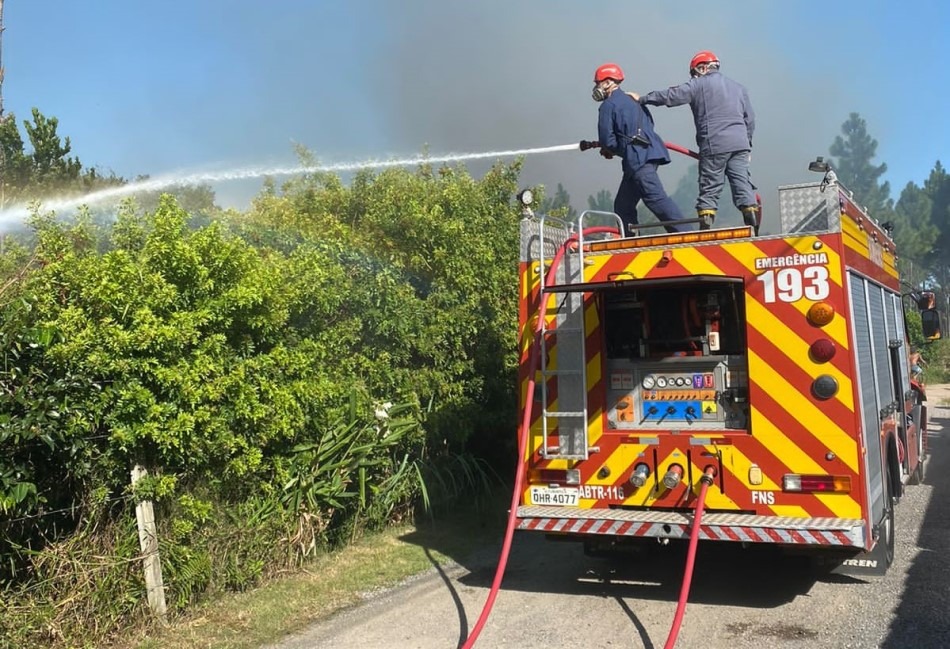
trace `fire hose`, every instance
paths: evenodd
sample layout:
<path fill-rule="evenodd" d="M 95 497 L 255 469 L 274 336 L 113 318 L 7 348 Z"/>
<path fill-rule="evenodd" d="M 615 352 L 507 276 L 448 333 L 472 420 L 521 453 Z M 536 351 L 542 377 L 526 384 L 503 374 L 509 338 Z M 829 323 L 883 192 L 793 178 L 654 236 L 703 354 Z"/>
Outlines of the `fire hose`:
<path fill-rule="evenodd" d="M 523 491 L 525 472 L 525 457 L 527 452 L 535 387 L 542 343 L 543 325 L 546 316 L 547 302 L 543 293 L 539 297 L 538 315 L 533 332 L 533 341 L 529 353 L 525 405 L 518 436 L 518 459 L 515 480 L 505 534 L 495 574 L 485 604 L 472 630 L 462 645 L 462 649 L 472 649 L 488 619 L 499 591 L 510 554 L 517 517 L 517 511 Z M 709 466 L 704 471 L 696 504 L 696 511 L 692 529 L 685 573 L 680 596 L 670 633 L 664 649 L 671 649 L 675 644 L 686 606 L 693 570 L 701 520 L 707 489 L 713 482 L 716 472 L 715 467 Z M 579 235 L 575 233 L 568 237 L 555 253 L 547 272 L 547 276 L 554 276 L 565 253 L 579 241 Z M 584 229 L 583 234 L 610 233 L 619 234 L 615 228 L 598 226 Z M 544 268 L 539 268 L 539 272 L 544 272 Z"/>
<path fill-rule="evenodd" d="M 699 160 L 700 156 L 697 152 L 677 144 L 670 142 L 663 142 L 667 149 L 685 155 L 694 159 Z M 756 218 L 753 226 L 756 236 L 761 225 L 762 215 L 762 202 L 761 195 L 755 191 L 755 196 L 757 208 Z M 602 149 L 601 142 L 594 140 L 580 140 L 579 145 L 580 152 L 595 148 Z"/>
<path fill-rule="evenodd" d="M 466 649 L 473 647 L 487 620 L 499 591 L 510 552 L 517 515 L 517 509 L 522 495 L 525 471 L 525 462 L 536 382 L 535 377 L 539 364 L 544 319 L 546 315 L 547 301 L 541 293 L 537 319 L 533 333 L 533 341 L 529 353 L 525 406 L 518 437 L 518 460 L 515 481 L 505 535 L 499 560 L 490 591 L 480 616 L 462 647 Z M 560 246 L 553 258 L 548 273 L 549 277 L 554 275 L 566 251 L 578 241 L 578 234 L 573 234 Z M 616 229 L 608 227 L 593 227 L 584 230 L 584 235 L 605 232 L 617 233 Z M 544 272 L 543 268 L 539 268 L 539 272 Z"/>
<path fill-rule="evenodd" d="M 716 476 L 716 469 L 712 466 L 707 466 L 700 480 L 700 488 L 696 503 L 694 519 L 692 525 L 685 569 L 676 611 L 664 649 L 674 649 L 685 611 L 694 567 L 702 516 L 705 504 L 706 494 L 709 486 L 713 483 Z"/>

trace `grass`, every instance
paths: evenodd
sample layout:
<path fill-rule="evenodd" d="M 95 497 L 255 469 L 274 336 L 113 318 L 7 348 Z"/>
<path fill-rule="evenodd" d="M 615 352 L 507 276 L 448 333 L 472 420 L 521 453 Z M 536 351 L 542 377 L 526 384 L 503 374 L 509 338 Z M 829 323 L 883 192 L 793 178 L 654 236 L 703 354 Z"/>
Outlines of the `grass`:
<path fill-rule="evenodd" d="M 396 585 L 410 577 L 433 568 L 433 560 L 442 566 L 464 559 L 486 546 L 500 542 L 504 527 L 507 494 L 499 494 L 482 511 L 458 512 L 437 521 L 388 529 L 365 537 L 343 549 L 320 557 L 299 572 L 282 576 L 246 593 L 224 595 L 215 600 L 195 607 L 163 628 L 154 625 L 112 646 L 117 648 L 156 649 L 214 648 L 227 649 L 244 649 L 278 642 L 281 638 L 345 608 L 356 604 L 372 594 Z"/>

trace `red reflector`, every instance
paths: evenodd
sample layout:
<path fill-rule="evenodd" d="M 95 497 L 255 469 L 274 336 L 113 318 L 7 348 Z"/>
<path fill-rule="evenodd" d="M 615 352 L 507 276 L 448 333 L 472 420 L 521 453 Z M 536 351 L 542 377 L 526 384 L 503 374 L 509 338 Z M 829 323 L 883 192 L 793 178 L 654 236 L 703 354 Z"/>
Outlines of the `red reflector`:
<path fill-rule="evenodd" d="M 820 363 L 828 362 L 835 354 L 836 348 L 833 342 L 827 339 L 819 339 L 812 343 L 809 350 L 813 360 Z"/>

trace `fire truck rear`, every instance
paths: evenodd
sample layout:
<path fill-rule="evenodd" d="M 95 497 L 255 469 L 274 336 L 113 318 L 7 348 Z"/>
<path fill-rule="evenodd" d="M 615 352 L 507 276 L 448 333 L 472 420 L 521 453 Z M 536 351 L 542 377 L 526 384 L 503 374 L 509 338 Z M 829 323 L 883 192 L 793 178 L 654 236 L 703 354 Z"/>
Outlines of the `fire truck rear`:
<path fill-rule="evenodd" d="M 927 418 L 924 392 L 909 376 L 909 352 L 895 246 L 888 230 L 869 217 L 830 173 L 820 182 L 779 188 L 780 235 L 756 236 L 749 226 L 625 237 L 617 216 L 585 211 L 574 223 L 529 213 L 521 224 L 520 303 L 522 420 L 527 424 L 523 491 L 516 527 L 582 541 L 591 549 L 631 542 L 686 539 L 690 533 L 701 476 L 712 475 L 698 538 L 713 541 L 767 544 L 818 552 L 845 573 L 884 573 L 894 556 L 894 508 L 906 484 L 923 479 Z M 925 335 L 939 336 L 939 317 L 927 309 Z"/>

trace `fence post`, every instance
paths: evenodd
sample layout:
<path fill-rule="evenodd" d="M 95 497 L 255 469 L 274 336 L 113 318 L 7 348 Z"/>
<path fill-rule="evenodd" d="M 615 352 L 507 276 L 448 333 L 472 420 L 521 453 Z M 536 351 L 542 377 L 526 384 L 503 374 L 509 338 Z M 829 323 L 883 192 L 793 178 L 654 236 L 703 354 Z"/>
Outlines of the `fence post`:
<path fill-rule="evenodd" d="M 153 505 L 152 500 L 143 500 L 136 505 L 136 514 L 141 551 L 143 555 L 144 571 L 148 603 L 150 608 L 155 615 L 163 621 L 166 617 L 166 606 Z M 148 475 L 146 469 L 140 465 L 136 465 L 131 472 L 133 488 L 138 480 Z"/>

